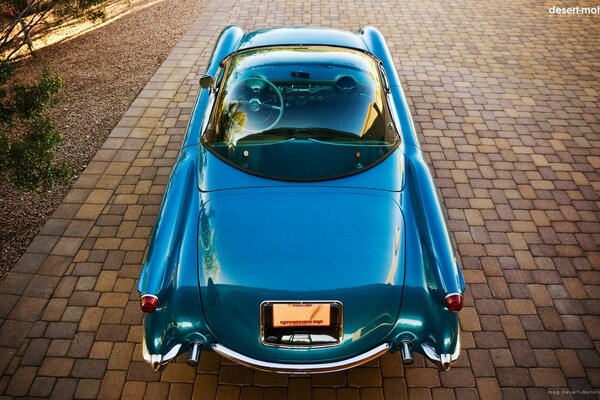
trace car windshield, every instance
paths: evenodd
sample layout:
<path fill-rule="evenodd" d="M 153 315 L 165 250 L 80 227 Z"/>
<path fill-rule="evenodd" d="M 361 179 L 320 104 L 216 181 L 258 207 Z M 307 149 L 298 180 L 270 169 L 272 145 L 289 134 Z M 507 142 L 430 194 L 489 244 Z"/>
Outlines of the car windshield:
<path fill-rule="evenodd" d="M 383 159 L 398 145 L 399 137 L 387 106 L 380 67 L 375 59 L 359 51 L 339 48 L 314 46 L 286 48 L 271 47 L 243 51 L 231 57 L 224 65 L 225 71 L 218 92 L 211 118 L 203 137 L 203 144 L 220 158 L 251 173 L 270 178 L 303 181 L 330 179 L 362 171 Z"/>

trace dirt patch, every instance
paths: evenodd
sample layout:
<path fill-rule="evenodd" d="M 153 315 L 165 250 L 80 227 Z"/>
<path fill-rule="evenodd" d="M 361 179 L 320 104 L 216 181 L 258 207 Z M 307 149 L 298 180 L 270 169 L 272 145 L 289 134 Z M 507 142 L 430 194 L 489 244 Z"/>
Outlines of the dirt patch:
<path fill-rule="evenodd" d="M 17 75 L 18 79 L 27 80 L 36 76 L 46 64 L 51 72 L 59 74 L 63 80 L 63 100 L 49 111 L 58 128 L 64 133 L 64 143 L 57 157 L 68 159 L 79 173 L 83 170 L 140 91 L 166 57 L 179 38 L 200 13 L 207 0 L 144 0 L 131 2 L 131 8 L 121 9 L 119 17 L 101 27 L 82 34 L 76 38 L 46 47 L 37 51 L 35 57 L 22 63 Z M 4 183 L 0 187 L 0 281 L 17 261 L 53 211 L 60 203 L 70 188 L 70 184 L 41 192 L 24 192 Z M 117 3 L 128 4 L 126 0 Z"/>

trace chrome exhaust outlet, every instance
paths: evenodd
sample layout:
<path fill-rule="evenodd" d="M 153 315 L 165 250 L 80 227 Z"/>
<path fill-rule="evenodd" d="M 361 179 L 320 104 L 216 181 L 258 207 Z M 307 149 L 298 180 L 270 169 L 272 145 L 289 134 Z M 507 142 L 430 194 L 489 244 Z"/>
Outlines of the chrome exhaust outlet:
<path fill-rule="evenodd" d="M 413 360 L 411 347 L 411 343 L 407 341 L 402 341 L 399 345 L 400 350 L 403 363 L 403 364 L 408 365 L 412 364 L 414 360 Z"/>
<path fill-rule="evenodd" d="M 154 370 L 154 371 L 158 371 L 162 365 L 162 355 L 157 354 L 153 354 L 150 358 L 150 362 Z"/>
<path fill-rule="evenodd" d="M 440 362 L 439 366 L 442 371 L 448 371 L 452 365 L 452 358 L 450 354 L 441 354 L 440 357 Z"/>
<path fill-rule="evenodd" d="M 201 352 L 203 347 L 201 343 L 199 342 L 192 342 L 189 349 L 188 354 L 188 358 L 187 362 L 189 366 L 194 366 L 194 367 L 198 365 Z"/>

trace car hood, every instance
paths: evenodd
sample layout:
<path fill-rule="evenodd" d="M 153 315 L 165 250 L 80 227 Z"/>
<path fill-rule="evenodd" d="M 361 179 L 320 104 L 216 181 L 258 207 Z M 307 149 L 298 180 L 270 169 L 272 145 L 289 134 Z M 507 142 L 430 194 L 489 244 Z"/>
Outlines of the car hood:
<path fill-rule="evenodd" d="M 396 321 L 399 313 L 404 272 L 404 242 L 402 214 L 394 193 L 384 191 L 335 188 L 273 188 L 229 190 L 211 194 L 202 207 L 199 224 L 200 289 L 205 319 L 220 343 L 247 355 L 265 360 L 294 362 L 341 359 L 362 352 L 381 343 Z M 333 300 L 343 303 L 343 341 L 341 345 L 309 352 L 294 350 L 284 354 L 280 348 L 265 347 L 260 341 L 260 303 L 269 300 Z"/>
<path fill-rule="evenodd" d="M 252 48 L 274 46 L 296 46 L 319 45 L 335 46 L 358 49 L 363 51 L 366 50 L 364 43 L 358 35 L 345 31 L 327 28 L 301 27 L 295 27 L 291 28 L 279 28 L 258 30 L 245 34 L 240 42 L 238 50 L 242 50 Z"/>

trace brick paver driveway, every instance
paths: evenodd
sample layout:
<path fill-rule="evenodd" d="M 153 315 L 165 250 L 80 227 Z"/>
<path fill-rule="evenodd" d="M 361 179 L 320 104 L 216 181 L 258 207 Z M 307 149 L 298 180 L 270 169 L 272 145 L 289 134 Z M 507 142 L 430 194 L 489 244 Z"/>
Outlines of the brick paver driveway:
<path fill-rule="evenodd" d="M 600 16 L 550 16 L 547 11 L 551 4 L 539 1 L 476 2 L 458 1 L 345 1 L 331 2 L 277 0 L 260 3 L 249 0 L 214 0 L 149 82 L 25 254 L 0 287 L 0 393 L 9 396 L 73 398 L 146 398 L 293 399 L 495 399 L 596 398 L 591 390 L 600 388 L 600 273 L 599 176 L 600 162 Z M 197 83 L 220 29 L 233 22 L 247 29 L 287 25 L 322 25 L 354 30 L 365 24 L 377 25 L 388 39 L 411 104 L 424 149 L 433 165 L 469 287 L 461 317 L 464 349 L 460 363 L 449 372 L 440 374 L 420 356 L 410 368 L 402 368 L 398 355 L 386 355 L 374 362 L 347 372 L 309 377 L 294 377 L 262 373 L 225 362 L 213 354 L 204 353 L 197 372 L 182 361 L 168 366 L 163 373 L 155 373 L 141 360 L 141 317 L 134 288 L 157 210 L 198 89 Z M 572 391 L 551 392 L 554 387 Z"/>

